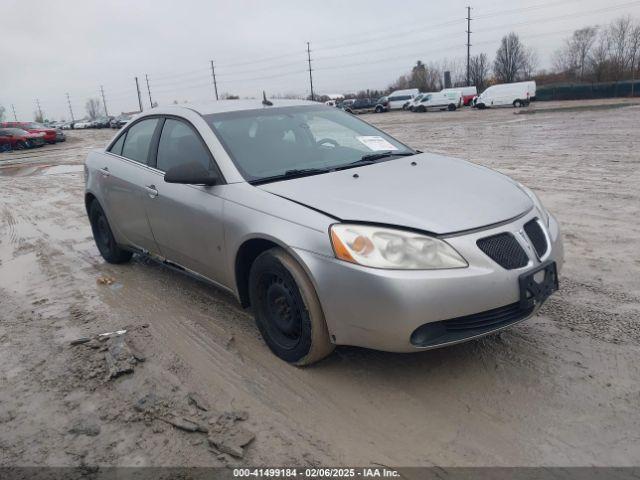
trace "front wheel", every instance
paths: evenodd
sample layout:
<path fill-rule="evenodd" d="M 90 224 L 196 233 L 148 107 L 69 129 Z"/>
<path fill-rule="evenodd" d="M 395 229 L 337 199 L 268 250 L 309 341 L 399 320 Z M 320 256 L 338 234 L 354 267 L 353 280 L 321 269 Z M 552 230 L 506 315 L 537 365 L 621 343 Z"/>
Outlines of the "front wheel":
<path fill-rule="evenodd" d="M 102 256 L 108 263 L 118 264 L 127 262 L 132 258 L 132 253 L 119 247 L 116 242 L 113 235 L 105 214 L 97 200 L 94 200 L 89 207 L 89 217 L 93 235 L 96 245 Z"/>
<path fill-rule="evenodd" d="M 383 112 L 383 108 L 380 106 L 376 106 L 375 108 L 375 112 L 377 113 L 381 113 Z"/>
<path fill-rule="evenodd" d="M 330 340 L 324 316 L 314 288 L 305 271 L 293 258 L 280 248 L 273 248 L 258 255 L 251 268 L 249 282 L 249 294 L 257 325 L 266 343 L 274 354 L 285 361 L 300 366 L 307 365 L 317 362 L 331 353 L 335 347 Z"/>
<path fill-rule="evenodd" d="M 516 100 L 513 102 L 513 106 L 516 108 L 519 108 L 523 106 L 523 102 L 520 100 Z"/>
<path fill-rule="evenodd" d="M 456 105 L 454 104 L 449 104 L 447 108 L 449 112 L 450 111 L 455 111 L 456 109 Z"/>
<path fill-rule="evenodd" d="M 427 112 L 426 111 L 426 107 L 425 106 L 421 106 L 417 108 L 416 111 L 423 113 Z"/>

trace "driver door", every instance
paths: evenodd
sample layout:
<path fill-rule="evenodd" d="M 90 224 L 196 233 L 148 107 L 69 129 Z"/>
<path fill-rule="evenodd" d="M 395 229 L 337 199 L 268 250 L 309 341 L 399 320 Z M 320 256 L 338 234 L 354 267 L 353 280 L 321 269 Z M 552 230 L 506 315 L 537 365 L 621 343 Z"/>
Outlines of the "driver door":
<path fill-rule="evenodd" d="M 184 120 L 172 117 L 164 120 L 159 140 L 155 163 L 154 194 L 146 196 L 146 207 L 152 231 L 163 257 L 223 285 L 226 277 L 224 255 L 225 251 L 224 238 L 223 210 L 224 200 L 217 195 L 221 186 L 203 186 L 168 183 L 164 182 L 164 173 L 173 167 L 186 163 L 199 162 L 208 170 L 217 172 L 217 168 L 207 146 L 192 126 Z"/>

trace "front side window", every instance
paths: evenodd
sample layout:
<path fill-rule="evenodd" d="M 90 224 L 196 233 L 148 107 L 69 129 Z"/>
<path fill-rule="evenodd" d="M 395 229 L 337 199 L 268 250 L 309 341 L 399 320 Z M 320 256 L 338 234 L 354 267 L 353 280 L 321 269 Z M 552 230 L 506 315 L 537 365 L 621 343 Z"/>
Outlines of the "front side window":
<path fill-rule="evenodd" d="M 412 154 L 413 150 L 361 120 L 340 110 L 323 106 L 298 106 L 211 114 L 204 117 L 221 141 L 240 172 L 249 182 L 284 174 L 290 171 L 306 169 L 322 169 L 327 170 L 343 167 L 361 160 L 368 155 L 384 152 L 403 155 Z"/>
<path fill-rule="evenodd" d="M 178 165 L 195 162 L 199 163 L 208 171 L 212 171 L 212 166 L 207 148 L 193 129 L 184 122 L 172 119 L 167 119 L 164 124 L 160 138 L 157 156 L 157 168 L 165 172 Z"/>
<path fill-rule="evenodd" d="M 115 154 L 118 155 L 122 155 L 122 150 L 124 142 L 126 135 L 126 133 L 121 135 L 118 139 L 112 146 L 109 150 L 110 152 Z"/>
<path fill-rule="evenodd" d="M 145 164 L 147 164 L 149 152 L 153 135 L 158 122 L 158 118 L 154 118 L 140 121 L 127 130 L 121 155 L 132 160 Z"/>

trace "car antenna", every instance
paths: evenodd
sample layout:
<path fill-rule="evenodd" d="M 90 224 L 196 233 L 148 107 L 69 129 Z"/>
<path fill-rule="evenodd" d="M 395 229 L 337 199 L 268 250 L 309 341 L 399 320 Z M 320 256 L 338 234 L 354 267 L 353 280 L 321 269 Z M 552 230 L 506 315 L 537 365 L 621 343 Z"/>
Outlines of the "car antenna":
<path fill-rule="evenodd" d="M 265 106 L 272 106 L 273 104 L 272 102 L 268 100 L 266 96 L 266 92 L 264 90 L 263 93 L 263 97 L 262 104 Z"/>

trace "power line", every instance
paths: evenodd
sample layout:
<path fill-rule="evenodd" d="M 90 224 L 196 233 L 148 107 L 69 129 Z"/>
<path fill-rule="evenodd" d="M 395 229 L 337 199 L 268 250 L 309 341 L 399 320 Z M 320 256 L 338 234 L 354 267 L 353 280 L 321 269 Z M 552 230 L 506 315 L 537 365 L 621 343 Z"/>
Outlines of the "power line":
<path fill-rule="evenodd" d="M 471 48 L 470 37 L 471 33 L 470 26 L 471 19 L 470 14 L 471 7 L 467 5 L 467 45 L 466 43 L 467 48 L 467 52 L 466 75 L 466 82 L 467 86 L 470 86 L 470 46 Z"/>
<path fill-rule="evenodd" d="M 67 102 L 68 104 L 69 110 L 71 117 L 72 122 L 75 122 L 75 120 L 71 104 L 70 99 L 69 93 L 66 93 Z"/>
<path fill-rule="evenodd" d="M 216 100 L 219 100 L 218 93 L 217 84 L 216 80 L 215 69 L 214 64 L 212 59 L 210 62 L 212 77 L 212 78 Z"/>
<path fill-rule="evenodd" d="M 151 94 L 149 81 L 148 76 L 146 73 L 145 76 L 148 92 L 150 104 L 150 108 L 153 108 L 153 103 Z"/>
<path fill-rule="evenodd" d="M 100 89 L 103 101 L 103 105 L 105 113 L 105 116 L 109 116 L 105 97 L 104 90 L 103 86 L 101 84 Z"/>
<path fill-rule="evenodd" d="M 140 112 L 144 111 L 143 110 L 141 96 L 138 79 L 138 77 L 135 77 L 136 88 L 138 101 L 139 105 Z"/>
<path fill-rule="evenodd" d="M 312 74 L 311 60 L 310 53 L 310 42 L 307 42 L 307 47 L 308 65 L 309 75 L 310 85 L 311 97 L 311 101 L 314 101 L 313 81 Z"/>

